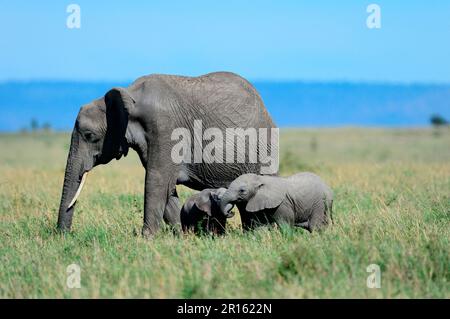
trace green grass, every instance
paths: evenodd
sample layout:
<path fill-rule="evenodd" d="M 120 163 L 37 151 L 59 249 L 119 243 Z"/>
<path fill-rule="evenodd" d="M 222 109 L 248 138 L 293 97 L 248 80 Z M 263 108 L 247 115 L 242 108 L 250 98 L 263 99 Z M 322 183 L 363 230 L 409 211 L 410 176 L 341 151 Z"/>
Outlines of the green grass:
<path fill-rule="evenodd" d="M 85 297 L 220 298 L 350 298 L 450 297 L 450 131 L 444 129 L 439 135 L 428 129 L 324 129 L 283 130 L 281 136 L 281 174 L 286 175 L 307 169 L 321 175 L 335 191 L 334 226 L 321 233 L 310 234 L 300 229 L 262 229 L 244 234 L 240 229 L 238 215 L 230 221 L 230 231 L 226 236 L 215 238 L 205 236 L 175 235 L 165 229 L 150 242 L 139 235 L 142 224 L 144 171 L 134 153 L 123 159 L 95 169 L 90 175 L 76 209 L 72 234 L 60 235 L 54 231 L 69 141 L 68 134 L 0 135 L 0 297 L 38 298 L 53 297 L 75 298 Z M 66 267 L 73 263 L 81 266 L 81 289 L 66 288 Z M 366 287 L 367 266 L 374 263 L 381 267 L 381 289 L 370 289 Z M 179 186 L 180 197 L 185 200 L 193 191 Z"/>

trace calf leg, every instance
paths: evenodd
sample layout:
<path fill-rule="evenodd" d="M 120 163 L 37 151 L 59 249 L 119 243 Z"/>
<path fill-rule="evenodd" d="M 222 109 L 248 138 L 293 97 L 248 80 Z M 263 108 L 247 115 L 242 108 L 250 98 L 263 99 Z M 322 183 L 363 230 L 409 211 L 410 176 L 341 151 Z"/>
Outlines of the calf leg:
<path fill-rule="evenodd" d="M 163 218 L 166 223 L 170 225 L 175 227 L 179 227 L 180 221 L 180 211 L 181 209 L 176 189 L 174 189 L 170 195 L 167 202 L 163 215 Z"/>

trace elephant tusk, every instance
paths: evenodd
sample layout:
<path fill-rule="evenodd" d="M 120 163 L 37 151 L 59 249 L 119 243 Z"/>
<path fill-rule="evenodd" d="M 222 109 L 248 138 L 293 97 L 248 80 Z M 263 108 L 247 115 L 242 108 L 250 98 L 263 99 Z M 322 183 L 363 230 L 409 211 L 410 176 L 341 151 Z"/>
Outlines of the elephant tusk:
<path fill-rule="evenodd" d="M 86 172 L 85 172 L 82 177 L 80 184 L 75 195 L 72 200 L 68 206 L 68 209 L 70 209 L 74 204 L 78 198 L 80 194 L 86 179 L 88 173 Z"/>

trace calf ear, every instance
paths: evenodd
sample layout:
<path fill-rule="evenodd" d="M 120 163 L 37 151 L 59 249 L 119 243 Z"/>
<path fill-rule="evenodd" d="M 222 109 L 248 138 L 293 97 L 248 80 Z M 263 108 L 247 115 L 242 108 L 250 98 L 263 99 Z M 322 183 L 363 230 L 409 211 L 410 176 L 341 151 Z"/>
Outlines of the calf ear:
<path fill-rule="evenodd" d="M 285 192 L 283 188 L 278 185 L 272 185 L 270 186 L 266 184 L 261 184 L 256 191 L 253 197 L 251 197 L 246 206 L 246 210 L 249 212 L 255 212 L 260 211 L 266 209 L 270 209 L 278 207 L 281 204 L 285 197 Z"/>
<path fill-rule="evenodd" d="M 194 204 L 199 210 L 203 212 L 209 216 L 211 216 L 211 202 L 209 194 L 202 194 L 202 193 L 194 199 Z"/>
<path fill-rule="evenodd" d="M 224 188 L 220 188 L 210 192 L 210 200 L 215 202 L 218 203 L 226 191 L 228 189 Z"/>

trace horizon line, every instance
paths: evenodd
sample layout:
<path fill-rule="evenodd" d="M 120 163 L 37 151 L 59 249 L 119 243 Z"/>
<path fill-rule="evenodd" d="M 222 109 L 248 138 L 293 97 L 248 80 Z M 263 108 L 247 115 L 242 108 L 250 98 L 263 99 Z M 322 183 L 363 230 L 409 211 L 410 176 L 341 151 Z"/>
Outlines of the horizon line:
<path fill-rule="evenodd" d="M 359 80 L 351 79 L 323 79 L 281 78 L 244 78 L 253 83 L 274 83 L 287 84 L 291 83 L 314 84 L 348 84 L 369 85 L 404 86 L 450 86 L 450 82 L 430 81 L 403 81 L 381 80 L 371 80 L 363 79 Z M 11 84 L 50 83 L 80 83 L 84 84 L 93 83 L 97 84 L 106 83 L 133 83 L 137 78 L 131 80 L 129 79 L 92 79 L 82 78 L 78 79 L 64 78 L 44 78 L 13 79 L 15 78 L 0 80 L 0 85 Z M 164 74 L 162 73 L 152 73 L 142 76 L 157 74 Z M 167 74 L 170 75 L 178 75 L 176 74 Z"/>
<path fill-rule="evenodd" d="M 369 129 L 406 130 L 414 130 L 433 129 L 433 124 L 373 124 L 341 123 L 343 124 L 313 125 L 304 125 L 294 126 L 290 125 L 284 126 L 284 125 L 276 127 L 283 131 L 290 130 L 322 130 L 345 129 Z M 0 134 L 32 134 L 59 133 L 63 134 L 70 133 L 74 128 L 51 128 L 48 130 L 39 129 L 35 131 L 28 128 L 20 128 L 18 129 L 10 130 L 0 129 Z"/>

